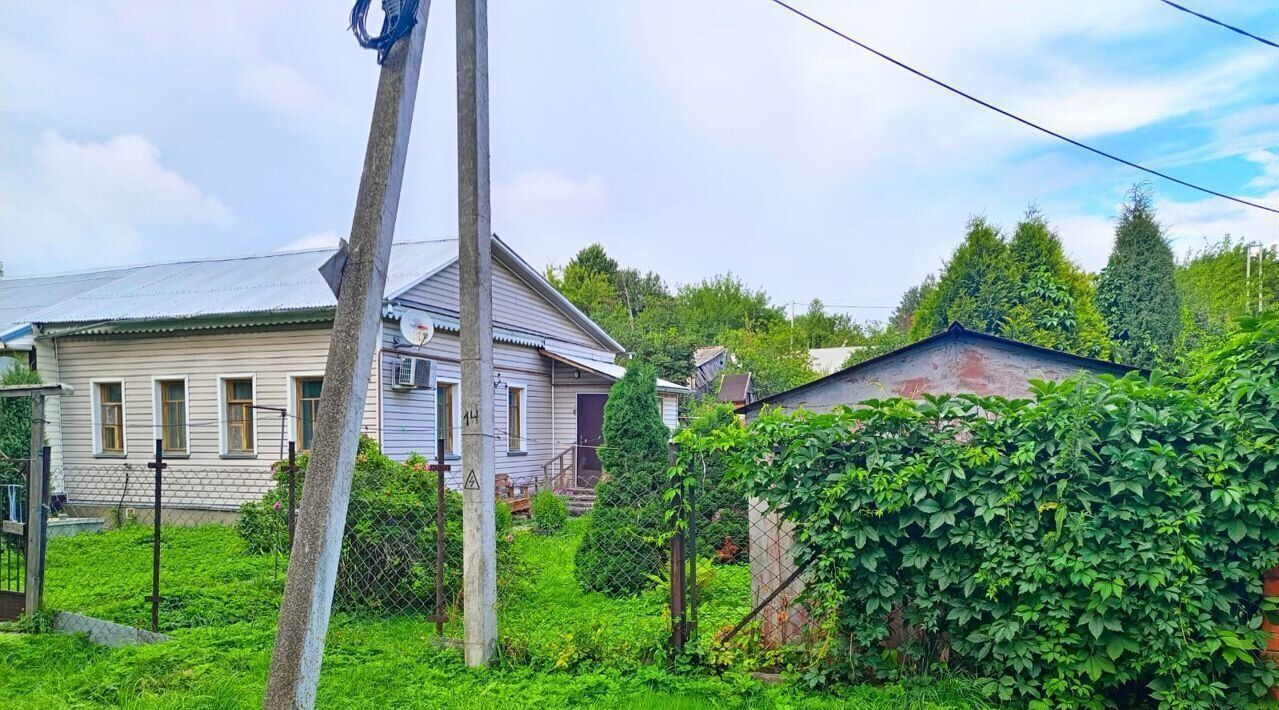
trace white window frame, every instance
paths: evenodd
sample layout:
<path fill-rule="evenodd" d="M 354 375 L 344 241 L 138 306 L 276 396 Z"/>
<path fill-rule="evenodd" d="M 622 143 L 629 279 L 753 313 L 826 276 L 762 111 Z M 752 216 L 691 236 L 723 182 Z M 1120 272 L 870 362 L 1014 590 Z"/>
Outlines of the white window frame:
<path fill-rule="evenodd" d="M 127 394 L 126 381 L 122 378 L 105 378 L 103 379 L 91 379 L 90 384 L 91 430 L 93 456 L 97 457 L 118 458 L 128 457 L 127 430 Z M 105 451 L 102 446 L 100 403 L 100 386 L 106 384 L 119 384 L 121 391 L 121 452 Z"/>
<path fill-rule="evenodd" d="M 461 384 L 460 379 L 436 376 L 437 388 L 432 392 L 431 405 L 433 409 L 432 421 L 436 421 L 438 414 L 438 384 L 444 384 L 451 385 L 453 393 L 452 402 L 452 422 L 450 428 L 454 431 L 453 444 L 453 450 L 445 452 L 446 457 L 460 458 L 462 452 L 461 417 Z M 437 444 L 438 434 L 438 421 L 436 427 L 432 442 L 432 449 Z"/>
<path fill-rule="evenodd" d="M 191 451 L 190 430 L 190 389 L 188 375 L 173 375 L 169 376 L 156 376 L 151 379 L 152 393 L 153 440 L 163 440 L 163 411 L 161 383 L 182 381 L 184 385 L 184 435 L 185 449 L 180 452 L 164 452 L 166 456 L 189 456 Z"/>
<path fill-rule="evenodd" d="M 251 380 L 253 405 L 259 404 L 256 373 L 243 373 L 218 375 L 216 382 L 219 419 L 219 448 L 220 456 L 227 458 L 257 458 L 257 443 L 260 432 L 258 416 L 259 410 L 255 407 L 250 409 L 253 419 L 253 449 L 251 453 L 230 453 L 227 443 L 227 431 L 226 382 L 232 380 Z"/>
<path fill-rule="evenodd" d="M 300 434 L 300 405 L 298 399 L 298 380 L 317 379 L 323 380 L 325 372 L 321 371 L 312 371 L 292 372 L 288 373 L 286 378 L 287 404 L 287 441 L 294 442 L 299 453 L 303 452 L 302 443 L 299 438 Z"/>
<path fill-rule="evenodd" d="M 529 439 L 527 425 L 528 401 L 528 386 L 521 382 L 509 382 L 507 388 L 506 406 L 507 410 L 506 414 L 507 446 L 507 453 L 516 455 L 521 454 L 527 454 L 529 449 L 528 444 Z M 520 414 L 519 429 L 520 433 L 519 448 L 510 448 L 509 439 L 510 418 L 509 405 L 509 390 L 520 390 Z"/>

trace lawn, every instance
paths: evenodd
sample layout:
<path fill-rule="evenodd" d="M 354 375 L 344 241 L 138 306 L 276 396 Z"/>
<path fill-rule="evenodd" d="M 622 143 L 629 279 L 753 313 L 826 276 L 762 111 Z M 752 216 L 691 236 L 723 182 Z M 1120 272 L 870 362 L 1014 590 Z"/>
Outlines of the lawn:
<path fill-rule="evenodd" d="M 673 672 L 654 654 L 666 633 L 663 597 L 659 589 L 622 600 L 580 591 L 572 577 L 573 552 L 581 536 L 582 522 L 576 520 L 564 534 L 545 537 L 522 531 L 515 533 L 520 572 L 504 584 L 499 614 L 501 656 L 494 669 L 467 670 L 457 652 L 436 646 L 434 625 L 419 616 L 377 617 L 337 613 L 331 625 L 319 693 L 319 707 L 525 708 L 589 707 L 632 708 L 772 707 L 781 708 L 961 708 L 982 706 L 971 684 L 955 680 L 880 687 L 860 686 L 824 695 L 760 683 L 741 671 L 718 673 L 695 669 Z M 0 695 L 6 708 L 223 708 L 260 707 L 284 576 L 271 555 L 248 555 L 231 528 L 165 528 L 161 627 L 174 637 L 168 643 L 112 649 L 99 648 L 79 637 L 56 634 L 0 634 Z M 100 534 L 50 540 L 46 603 L 51 609 L 75 611 L 124 623 L 143 624 L 149 620 L 150 530 L 138 527 Z M 709 586 L 702 617 L 704 645 L 715 628 L 735 621 L 748 608 L 746 569 L 723 566 Z M 445 634 L 458 634 L 456 621 Z"/>

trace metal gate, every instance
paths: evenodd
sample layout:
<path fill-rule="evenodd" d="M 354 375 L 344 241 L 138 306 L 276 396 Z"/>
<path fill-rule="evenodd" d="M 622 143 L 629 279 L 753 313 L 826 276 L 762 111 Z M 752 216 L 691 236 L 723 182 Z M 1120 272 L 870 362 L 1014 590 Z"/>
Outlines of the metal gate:
<path fill-rule="evenodd" d="M 16 620 L 25 611 L 26 567 L 26 530 L 28 478 L 27 473 L 30 461 L 26 459 L 6 459 L 0 463 L 11 464 L 0 478 L 0 621 Z"/>

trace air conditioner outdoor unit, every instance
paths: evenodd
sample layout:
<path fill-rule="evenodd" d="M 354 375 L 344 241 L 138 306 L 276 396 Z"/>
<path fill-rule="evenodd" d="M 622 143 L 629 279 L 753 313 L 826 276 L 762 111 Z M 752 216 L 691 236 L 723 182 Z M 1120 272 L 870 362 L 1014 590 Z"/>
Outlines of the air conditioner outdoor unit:
<path fill-rule="evenodd" d="M 436 384 L 436 370 L 434 361 L 416 357 L 402 357 L 395 370 L 394 385 L 397 389 L 403 389 L 434 388 Z"/>

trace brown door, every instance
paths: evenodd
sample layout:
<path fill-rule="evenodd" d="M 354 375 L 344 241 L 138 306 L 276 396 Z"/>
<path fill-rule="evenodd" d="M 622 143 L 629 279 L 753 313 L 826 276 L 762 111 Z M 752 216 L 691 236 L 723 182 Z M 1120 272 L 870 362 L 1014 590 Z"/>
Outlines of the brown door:
<path fill-rule="evenodd" d="M 597 447 L 603 444 L 602 430 L 605 404 L 608 398 L 608 394 L 577 394 L 577 485 L 583 487 L 594 487 L 602 474 L 602 467 L 598 454 Z"/>

